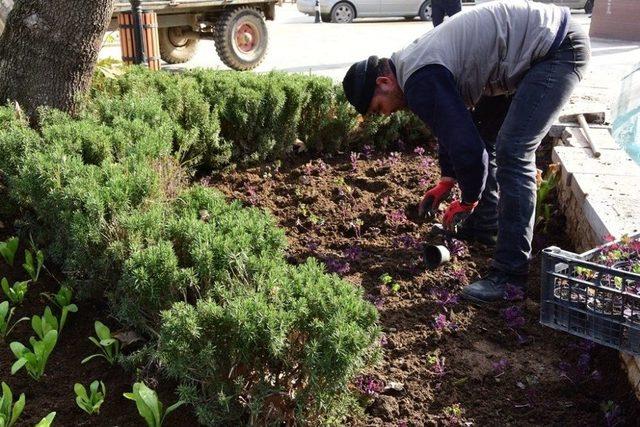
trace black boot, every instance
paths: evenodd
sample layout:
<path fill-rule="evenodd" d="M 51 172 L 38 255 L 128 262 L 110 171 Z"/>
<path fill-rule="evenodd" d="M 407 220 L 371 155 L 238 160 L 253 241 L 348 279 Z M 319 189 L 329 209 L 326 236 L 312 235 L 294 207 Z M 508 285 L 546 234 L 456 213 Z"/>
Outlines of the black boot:
<path fill-rule="evenodd" d="M 463 298 L 480 303 L 485 303 L 499 301 L 504 299 L 506 289 L 508 285 L 518 288 L 524 291 L 527 281 L 527 275 L 522 275 L 510 274 L 493 269 L 483 278 L 465 287 L 462 291 Z"/>

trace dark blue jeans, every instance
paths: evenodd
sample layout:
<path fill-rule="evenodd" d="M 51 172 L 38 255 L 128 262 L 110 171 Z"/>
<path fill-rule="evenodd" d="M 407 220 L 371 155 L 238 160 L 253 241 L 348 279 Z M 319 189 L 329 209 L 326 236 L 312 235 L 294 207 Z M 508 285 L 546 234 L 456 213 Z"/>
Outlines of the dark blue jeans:
<path fill-rule="evenodd" d="M 450 17 L 461 11 L 461 0 L 432 0 L 432 20 L 434 27 L 439 26 L 444 20 L 445 15 Z"/>
<path fill-rule="evenodd" d="M 479 230 L 498 230 L 498 238 L 493 264 L 494 268 L 511 274 L 527 274 L 531 250 L 536 200 L 536 175 L 535 152 L 577 84 L 582 78 L 590 58 L 590 40 L 578 25 L 570 22 L 567 35 L 558 48 L 533 65 L 522 80 L 513 96 L 504 96 L 481 99 L 473 113 L 475 121 L 489 154 L 489 169 L 486 185 L 477 208 L 468 219 L 467 226 Z"/>

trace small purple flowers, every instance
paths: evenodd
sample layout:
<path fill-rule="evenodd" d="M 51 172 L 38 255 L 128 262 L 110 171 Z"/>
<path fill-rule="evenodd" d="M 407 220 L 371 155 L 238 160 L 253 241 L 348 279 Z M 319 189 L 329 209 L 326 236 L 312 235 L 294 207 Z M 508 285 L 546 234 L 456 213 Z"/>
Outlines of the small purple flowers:
<path fill-rule="evenodd" d="M 362 257 L 363 253 L 362 249 L 358 246 L 351 246 L 344 250 L 344 255 L 348 260 L 352 261 L 356 261 L 360 259 Z"/>
<path fill-rule="evenodd" d="M 253 206 L 254 206 L 258 203 L 259 199 L 256 191 L 254 187 L 249 184 L 249 183 L 245 182 L 244 184 L 244 188 L 247 195 L 248 196 L 247 201 Z"/>
<path fill-rule="evenodd" d="M 524 300 L 525 295 L 524 290 L 520 287 L 515 286 L 507 283 L 504 294 L 504 299 L 511 302 Z"/>
<path fill-rule="evenodd" d="M 353 172 L 357 171 L 358 165 L 358 160 L 360 156 L 360 154 L 355 152 L 351 152 L 350 155 L 351 168 L 352 172 Z"/>
<path fill-rule="evenodd" d="M 456 330 L 458 326 L 454 323 L 448 320 L 445 314 L 440 314 L 434 317 L 434 327 L 436 331 L 441 332 L 448 330 Z"/>
<path fill-rule="evenodd" d="M 424 155 L 425 151 L 426 150 L 422 147 L 417 147 L 414 149 L 414 153 L 420 157 Z"/>
<path fill-rule="evenodd" d="M 445 241 L 445 245 L 449 251 L 452 256 L 460 257 L 468 254 L 468 249 L 466 245 L 463 241 L 456 239 L 452 238 Z"/>
<path fill-rule="evenodd" d="M 502 375 L 510 366 L 510 365 L 507 359 L 502 358 L 498 361 L 492 363 L 494 374 L 496 376 Z"/>
<path fill-rule="evenodd" d="M 526 323 L 523 313 L 520 307 L 516 306 L 511 306 L 504 310 L 503 315 L 508 327 L 514 330 L 517 330 L 523 327 Z"/>
<path fill-rule="evenodd" d="M 380 380 L 378 380 L 369 375 L 364 375 L 357 378 L 355 384 L 356 388 L 364 395 L 370 397 L 374 397 L 381 393 L 384 389 L 384 383 Z"/>
<path fill-rule="evenodd" d="M 452 276 L 458 283 L 459 284 L 463 286 L 467 285 L 469 282 L 468 277 L 464 268 L 461 267 L 456 269 L 451 272 Z"/>
<path fill-rule="evenodd" d="M 364 145 L 363 150 L 363 154 L 367 160 L 371 159 L 372 156 L 375 150 L 374 149 L 371 145 Z"/>
<path fill-rule="evenodd" d="M 391 152 L 388 157 L 386 162 L 389 167 L 393 166 L 400 162 L 401 158 L 401 153 L 397 152 Z"/>
<path fill-rule="evenodd" d="M 408 220 L 406 215 L 404 211 L 400 209 L 396 210 L 392 210 L 388 215 L 388 220 L 393 226 L 397 227 L 401 225 L 406 223 Z"/>
<path fill-rule="evenodd" d="M 442 308 L 447 311 L 449 306 L 452 306 L 457 304 L 459 300 L 457 295 L 451 293 L 447 290 L 443 289 L 436 289 L 432 291 L 432 295 L 436 300 L 436 304 Z"/>
<path fill-rule="evenodd" d="M 324 261 L 327 267 L 328 271 L 339 274 L 340 275 L 344 275 L 350 272 L 351 268 L 349 262 L 343 260 L 332 258 L 326 258 Z"/>

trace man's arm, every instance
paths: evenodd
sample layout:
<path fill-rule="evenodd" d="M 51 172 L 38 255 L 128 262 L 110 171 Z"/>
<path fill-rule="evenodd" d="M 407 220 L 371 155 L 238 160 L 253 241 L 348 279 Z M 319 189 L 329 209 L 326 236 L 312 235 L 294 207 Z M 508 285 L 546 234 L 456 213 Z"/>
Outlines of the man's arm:
<path fill-rule="evenodd" d="M 427 65 L 414 73 L 405 84 L 404 92 L 409 108 L 421 118 L 433 131 L 439 142 L 440 162 L 443 176 L 455 177 L 458 181 L 462 194 L 462 200 L 466 203 L 473 203 L 479 199 L 485 184 L 487 174 L 488 156 L 483 142 L 474 124 L 470 113 L 465 106 L 458 91 L 451 72 L 441 65 Z"/>

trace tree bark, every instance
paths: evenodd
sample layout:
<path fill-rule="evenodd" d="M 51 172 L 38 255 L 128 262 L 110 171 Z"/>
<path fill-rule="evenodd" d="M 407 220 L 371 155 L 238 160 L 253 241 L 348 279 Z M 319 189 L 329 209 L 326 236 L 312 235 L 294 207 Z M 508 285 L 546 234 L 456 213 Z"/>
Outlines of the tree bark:
<path fill-rule="evenodd" d="M 4 31 L 0 38 L 0 104 L 16 101 L 29 116 L 34 117 L 37 108 L 41 106 L 53 107 L 74 114 L 80 95 L 89 87 L 103 38 L 113 10 L 113 0 L 16 0 L 13 9 L 7 18 Z"/>

